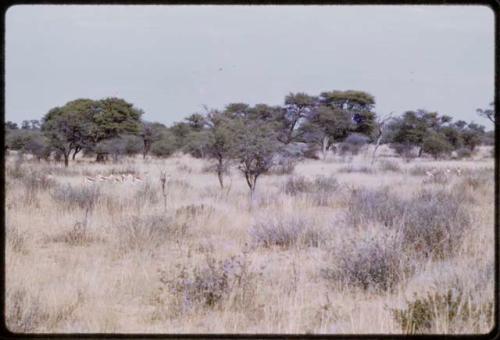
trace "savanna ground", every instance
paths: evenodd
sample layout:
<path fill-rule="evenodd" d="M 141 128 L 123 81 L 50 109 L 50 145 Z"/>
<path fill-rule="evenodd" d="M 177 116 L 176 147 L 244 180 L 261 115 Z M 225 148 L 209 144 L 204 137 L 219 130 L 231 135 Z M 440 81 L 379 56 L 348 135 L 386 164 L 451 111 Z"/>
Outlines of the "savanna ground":
<path fill-rule="evenodd" d="M 258 179 L 256 198 L 251 202 L 244 178 L 233 165 L 226 179 L 226 188 L 222 191 L 208 161 L 177 155 L 167 159 L 126 158 L 117 163 L 97 164 L 91 159 L 82 159 L 65 168 L 60 164 L 39 162 L 11 154 L 6 160 L 6 324 L 13 332 L 219 333 L 488 333 L 493 325 L 494 261 L 494 164 L 490 149 L 482 147 L 472 159 L 437 161 L 421 158 L 408 163 L 382 148 L 376 165 L 370 166 L 370 149 L 354 157 L 333 156 L 326 160 L 304 160 L 293 169 L 279 169 Z M 134 173 L 146 179 L 141 183 L 84 183 L 84 176 Z M 424 173 L 432 168 L 451 169 L 461 168 L 463 172 L 429 177 Z M 166 209 L 160 179 L 162 170 L 170 176 L 166 184 Z"/>

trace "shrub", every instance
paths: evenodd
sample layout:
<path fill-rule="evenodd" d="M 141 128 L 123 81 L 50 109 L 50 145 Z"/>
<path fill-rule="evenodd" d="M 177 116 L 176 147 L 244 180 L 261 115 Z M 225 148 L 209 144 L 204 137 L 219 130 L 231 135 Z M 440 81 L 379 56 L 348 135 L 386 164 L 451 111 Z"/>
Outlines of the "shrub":
<path fill-rule="evenodd" d="M 270 217 L 263 217 L 257 220 L 250 228 L 249 233 L 254 245 L 265 247 L 271 247 L 275 246 L 283 248 L 287 248 L 299 245 L 307 247 L 319 247 L 324 241 L 325 235 L 322 229 L 317 228 L 311 220 L 299 215 Z"/>
<path fill-rule="evenodd" d="M 339 151 L 340 155 L 344 155 L 348 153 L 352 154 L 353 155 L 357 155 L 363 146 L 367 144 L 369 140 L 367 136 L 359 134 L 350 134 L 339 146 Z"/>
<path fill-rule="evenodd" d="M 331 176 L 328 177 L 324 176 L 318 176 L 313 181 L 309 180 L 304 177 L 300 176 L 294 176 L 288 178 L 283 187 L 282 191 L 286 194 L 293 196 L 303 193 L 333 192 L 339 188 L 339 184 L 335 177 Z"/>
<path fill-rule="evenodd" d="M 456 159 L 470 158 L 472 156 L 472 152 L 470 149 L 466 148 L 460 148 L 455 151 L 456 153 Z"/>
<path fill-rule="evenodd" d="M 317 145 L 313 144 L 309 144 L 303 154 L 304 158 L 318 160 L 321 158 L 318 155 L 321 149 Z"/>
<path fill-rule="evenodd" d="M 385 160 L 383 160 L 379 162 L 379 169 L 383 171 L 400 172 L 401 172 L 401 168 L 397 162 Z"/>
<path fill-rule="evenodd" d="M 249 265 L 245 257 L 241 256 L 234 256 L 223 261 L 216 261 L 212 256 L 207 256 L 205 265 L 196 267 L 190 272 L 183 266 L 176 275 L 170 275 L 165 272 L 161 272 L 160 281 L 164 287 L 174 298 L 173 304 L 174 310 L 183 311 L 188 311 L 197 306 L 212 308 L 226 300 L 231 296 L 235 296 L 240 304 L 249 302 L 247 294 L 249 289 L 248 285 L 251 281 L 253 276 L 248 270 Z"/>
<path fill-rule="evenodd" d="M 313 185 L 314 191 L 310 195 L 316 205 L 323 206 L 327 206 L 331 201 L 333 197 L 333 193 L 338 190 L 339 184 L 336 178 L 332 176 L 328 177 L 324 176 L 320 176 L 314 179 Z"/>
<path fill-rule="evenodd" d="M 313 190 L 312 185 L 313 187 L 313 183 L 305 178 L 306 177 L 298 176 L 292 176 L 287 179 L 283 187 L 282 191 L 287 194 L 293 196 L 297 195 L 301 193 L 307 193 L 312 191 Z"/>
<path fill-rule="evenodd" d="M 451 255 L 458 248 L 461 243 L 464 230 L 470 226 L 472 221 L 468 211 L 462 199 L 444 189 L 436 190 L 422 190 L 408 199 L 402 199 L 390 193 L 387 188 L 381 190 L 353 189 L 347 199 L 346 222 L 350 225 L 357 227 L 373 222 L 380 223 L 387 227 L 396 228 L 402 228 L 402 241 L 404 246 L 422 255 L 442 258 Z"/>
<path fill-rule="evenodd" d="M 76 222 L 71 230 L 66 231 L 49 239 L 53 242 L 60 242 L 65 243 L 71 246 L 87 246 L 95 242 L 101 241 L 101 239 L 91 234 L 87 227 L 88 223 L 87 214 L 84 220 Z"/>
<path fill-rule="evenodd" d="M 150 215 L 144 217 L 134 216 L 117 226 L 118 240 L 121 249 L 125 252 L 137 250 L 141 251 L 148 250 L 152 250 L 172 238 L 177 237 L 176 233 L 184 231 L 186 225 L 182 225 L 180 230 L 178 230 L 178 226 L 172 218 L 161 215 Z"/>
<path fill-rule="evenodd" d="M 259 220 L 250 228 L 250 235 L 255 244 L 266 247 L 277 246 L 285 248 L 290 247 L 296 244 L 301 234 L 304 230 L 306 226 L 306 222 L 305 219 L 298 216 L 288 216 L 285 218 L 272 218 Z"/>
<path fill-rule="evenodd" d="M 336 257 L 336 266 L 333 268 L 327 268 L 322 271 L 323 277 L 343 283 L 344 285 L 360 287 L 365 290 L 372 289 L 376 291 L 387 291 L 392 289 L 402 278 L 404 268 L 401 261 L 402 253 L 395 239 L 385 237 L 377 239 L 368 239 L 362 240 L 348 246 L 344 246 L 338 253 Z"/>
<path fill-rule="evenodd" d="M 277 160 L 271 168 L 269 172 L 269 174 L 280 175 L 289 175 L 293 173 L 296 165 L 296 161 L 294 159 L 287 157 L 281 157 L 281 158 Z"/>
<path fill-rule="evenodd" d="M 410 144 L 406 143 L 394 143 L 390 144 L 390 146 L 394 151 L 394 152 L 408 162 L 415 158 L 417 155 L 414 150 L 414 146 Z"/>
<path fill-rule="evenodd" d="M 473 303 L 471 297 L 466 297 L 462 290 L 453 288 L 444 293 L 438 292 L 432 293 L 428 292 L 426 297 L 418 297 L 414 294 L 414 301 L 407 301 L 407 307 L 403 309 L 392 309 L 391 312 L 396 322 L 400 325 L 402 332 L 407 333 L 422 333 L 431 332 L 435 329 L 435 325 L 438 320 L 444 319 L 449 328 L 455 323 L 459 325 L 470 321 L 479 333 L 479 323 L 483 321 L 487 324 L 491 325 L 493 320 L 493 302 L 481 305 Z"/>
<path fill-rule="evenodd" d="M 367 224 L 371 222 L 377 222 L 389 227 L 392 227 L 401 221 L 407 207 L 400 198 L 390 193 L 388 187 L 380 189 L 352 189 L 347 197 L 346 207 L 347 207 L 345 218 L 348 224 L 355 227 L 359 227 Z"/>
<path fill-rule="evenodd" d="M 418 193 L 412 198 L 406 202 L 407 207 L 406 211 L 405 222 L 403 228 L 403 242 L 405 246 L 413 249 L 418 253 L 427 256 L 442 258 L 452 255 L 459 247 L 463 238 L 464 231 L 471 226 L 472 222 L 471 216 L 460 198 L 443 189 L 439 190 L 423 190 Z"/>
<path fill-rule="evenodd" d="M 80 187 L 76 188 L 71 186 L 69 183 L 65 185 L 56 187 L 53 191 L 51 195 L 54 200 L 55 201 L 68 208 L 79 208 L 87 210 L 91 210 L 95 208 L 100 197 L 101 197 L 101 193 L 99 187 L 94 185 L 86 187 Z"/>
<path fill-rule="evenodd" d="M 422 144 L 422 151 L 427 153 L 431 155 L 436 159 L 444 155 L 450 154 L 453 149 L 453 147 L 448 141 L 445 136 L 437 133 L 432 133 L 425 137 L 424 138 Z"/>
<path fill-rule="evenodd" d="M 172 155 L 176 150 L 175 140 L 169 137 L 165 139 L 161 139 L 152 143 L 151 148 L 151 153 L 156 156 L 159 157 L 167 157 Z"/>

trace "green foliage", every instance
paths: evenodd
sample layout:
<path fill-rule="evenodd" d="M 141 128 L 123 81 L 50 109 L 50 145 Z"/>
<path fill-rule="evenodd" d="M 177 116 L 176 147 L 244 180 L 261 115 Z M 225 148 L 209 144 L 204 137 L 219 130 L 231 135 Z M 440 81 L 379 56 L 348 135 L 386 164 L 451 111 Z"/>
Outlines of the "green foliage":
<path fill-rule="evenodd" d="M 160 123 L 152 122 L 142 122 L 141 129 L 139 134 L 143 141 L 143 155 L 144 157 L 150 152 L 152 144 L 157 141 L 161 139 L 162 132 L 166 130 L 166 126 Z"/>
<path fill-rule="evenodd" d="M 109 154 L 112 155 L 114 160 L 118 160 L 118 157 L 124 155 L 133 155 L 138 153 L 143 150 L 143 141 L 140 137 L 132 135 L 120 135 L 120 136 L 109 139 L 104 140 L 98 143 L 97 144 L 94 149 L 97 153 Z"/>
<path fill-rule="evenodd" d="M 443 155 L 449 154 L 453 150 L 453 146 L 451 145 L 443 134 L 435 133 L 431 133 L 425 137 L 422 142 L 422 151 L 430 154 L 436 159 Z"/>
<path fill-rule="evenodd" d="M 269 171 L 273 163 L 273 158 L 280 148 L 277 138 L 277 134 L 272 125 L 266 122 L 237 118 L 232 125 L 233 132 L 235 137 L 234 143 L 234 154 L 239 163 L 239 168 L 242 172 L 252 193 L 254 192 L 257 180 L 260 175 Z"/>
<path fill-rule="evenodd" d="M 175 136 L 170 130 L 166 130 L 161 133 L 160 138 L 156 141 L 152 143 L 151 148 L 151 153 L 158 157 L 167 157 L 174 153 L 177 149 L 177 142 Z"/>
<path fill-rule="evenodd" d="M 68 158 L 71 151 L 77 152 L 82 149 L 93 149 L 98 143 L 108 139 L 112 139 L 124 134 L 130 134 L 135 135 L 140 132 L 140 119 L 142 111 L 133 107 L 133 105 L 122 99 L 116 98 L 106 98 L 101 100 L 79 99 L 69 102 L 63 106 L 52 109 L 44 116 L 43 121 L 42 130 L 48 139 L 51 146 L 59 151 L 65 158 L 65 164 L 68 165 Z"/>

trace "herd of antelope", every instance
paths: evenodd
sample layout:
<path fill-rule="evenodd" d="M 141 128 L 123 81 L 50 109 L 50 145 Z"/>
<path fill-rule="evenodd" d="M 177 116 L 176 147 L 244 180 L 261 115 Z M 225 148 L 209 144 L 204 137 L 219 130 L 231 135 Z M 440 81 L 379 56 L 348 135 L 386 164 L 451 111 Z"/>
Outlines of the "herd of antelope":
<path fill-rule="evenodd" d="M 129 173 L 130 174 L 123 174 L 117 175 L 111 174 L 107 176 L 104 176 L 99 174 L 93 177 L 89 176 L 85 176 L 84 178 L 84 182 L 86 183 L 109 182 L 113 182 L 122 183 L 126 182 L 131 183 L 143 182 L 144 180 L 140 176 Z"/>

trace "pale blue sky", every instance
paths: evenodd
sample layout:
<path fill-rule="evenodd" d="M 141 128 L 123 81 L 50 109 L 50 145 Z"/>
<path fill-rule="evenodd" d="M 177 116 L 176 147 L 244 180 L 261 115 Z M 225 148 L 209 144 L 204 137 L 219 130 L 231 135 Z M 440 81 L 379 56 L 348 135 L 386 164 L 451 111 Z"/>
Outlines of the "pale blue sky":
<path fill-rule="evenodd" d="M 328 90 L 364 90 L 376 96 L 376 112 L 383 114 L 421 108 L 450 115 L 456 119 L 472 120 L 492 128 L 487 120 L 477 116 L 475 108 L 486 107 L 494 98 L 494 16 L 491 8 L 480 6 L 172 6 L 110 6 L 38 5 L 11 7 L 6 14 L 6 119 L 20 122 L 24 119 L 39 119 L 52 107 L 64 105 L 67 101 L 83 97 L 97 99 L 109 96 L 122 97 L 146 111 L 144 119 L 169 124 L 201 109 L 204 104 L 212 108 L 221 108 L 232 102 L 282 104 L 286 93 L 300 91 L 315 95 Z"/>

